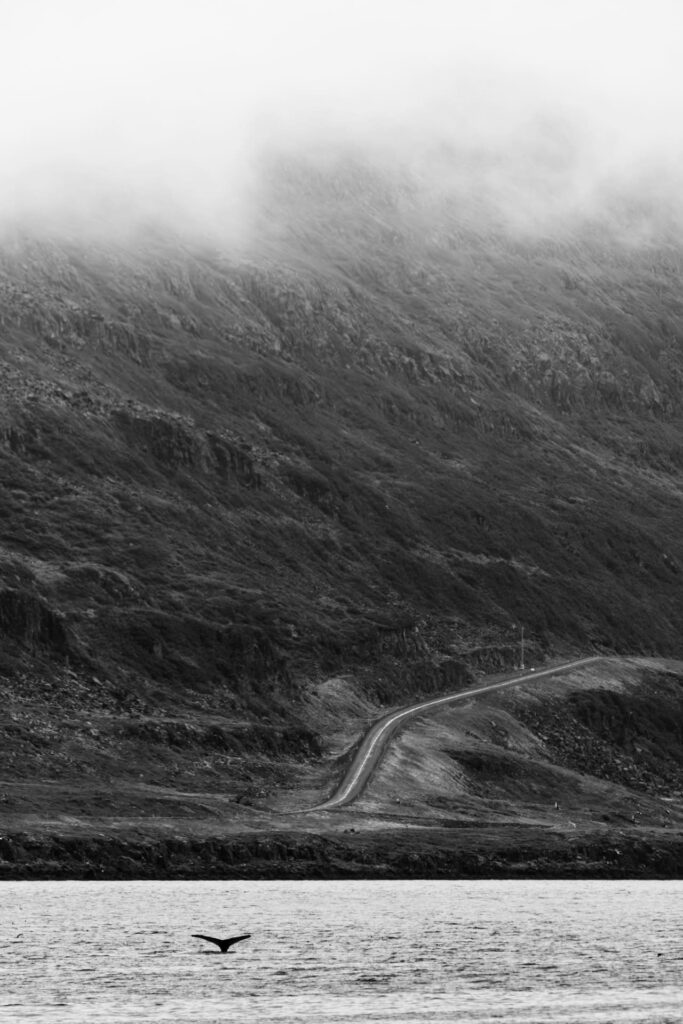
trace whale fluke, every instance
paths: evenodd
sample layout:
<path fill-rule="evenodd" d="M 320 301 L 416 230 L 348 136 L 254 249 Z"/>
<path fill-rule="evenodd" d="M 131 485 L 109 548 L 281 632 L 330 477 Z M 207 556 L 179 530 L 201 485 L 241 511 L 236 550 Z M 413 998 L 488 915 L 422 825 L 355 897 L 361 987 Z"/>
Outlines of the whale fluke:
<path fill-rule="evenodd" d="M 227 953 L 232 945 L 250 937 L 250 933 L 223 939 L 213 937 L 201 934 L 193 933 L 193 937 L 199 938 L 215 944 L 219 947 L 221 953 Z"/>

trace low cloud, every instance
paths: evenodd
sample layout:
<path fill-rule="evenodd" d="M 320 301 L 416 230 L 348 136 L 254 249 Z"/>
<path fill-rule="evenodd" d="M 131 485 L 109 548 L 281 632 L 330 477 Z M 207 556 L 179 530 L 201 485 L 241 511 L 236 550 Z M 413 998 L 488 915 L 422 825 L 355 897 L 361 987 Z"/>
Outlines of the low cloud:
<path fill-rule="evenodd" d="M 0 178 L 0 219 L 110 226 L 151 216 L 237 234 L 248 226 L 259 157 L 270 150 L 305 151 L 349 145 L 446 180 L 459 160 L 470 171 L 459 179 L 487 189 L 522 220 L 533 220 L 533 211 L 584 208 L 617 182 L 676 183 L 683 144 L 683 85 L 677 49 L 683 18 L 676 0 L 655 0 L 637 13 L 622 3 L 522 0 L 354 2 L 337 0 L 148 2 L 107 4 L 0 0 L 0 18 L 4 52 L 0 80 L 3 131 Z"/>

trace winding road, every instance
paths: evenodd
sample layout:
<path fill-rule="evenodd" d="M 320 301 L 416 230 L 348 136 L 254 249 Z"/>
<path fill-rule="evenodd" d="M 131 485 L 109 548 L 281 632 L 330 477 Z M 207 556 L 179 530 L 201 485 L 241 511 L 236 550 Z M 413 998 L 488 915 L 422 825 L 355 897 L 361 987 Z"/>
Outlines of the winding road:
<path fill-rule="evenodd" d="M 349 804 L 360 795 L 379 759 L 390 737 L 400 725 L 410 718 L 439 709 L 447 705 L 523 683 L 562 673 L 602 660 L 602 656 L 593 656 L 522 674 L 518 672 L 489 684 L 406 707 L 385 716 L 374 723 L 364 737 L 343 780 L 335 792 L 324 802 L 309 809 L 313 811 L 334 810 Z"/>

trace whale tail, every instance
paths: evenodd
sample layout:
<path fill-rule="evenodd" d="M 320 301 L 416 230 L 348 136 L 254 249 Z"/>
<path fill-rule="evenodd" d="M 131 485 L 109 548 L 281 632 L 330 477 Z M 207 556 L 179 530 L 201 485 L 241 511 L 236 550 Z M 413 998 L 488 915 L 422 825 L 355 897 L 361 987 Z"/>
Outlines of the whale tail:
<path fill-rule="evenodd" d="M 250 933 L 226 938 L 222 939 L 201 934 L 193 933 L 192 937 L 196 937 L 215 944 L 219 947 L 221 953 L 227 953 L 231 946 L 238 942 L 242 941 L 251 937 Z"/>

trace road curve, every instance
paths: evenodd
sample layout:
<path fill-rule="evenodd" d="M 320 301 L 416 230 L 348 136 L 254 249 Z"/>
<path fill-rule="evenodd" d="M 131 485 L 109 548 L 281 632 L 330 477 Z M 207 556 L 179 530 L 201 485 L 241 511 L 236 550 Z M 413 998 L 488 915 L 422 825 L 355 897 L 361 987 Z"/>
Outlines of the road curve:
<path fill-rule="evenodd" d="M 333 810 L 348 804 L 360 794 L 377 762 L 390 736 L 405 720 L 423 713 L 436 710 L 446 705 L 526 682 L 561 673 L 601 660 L 601 656 L 594 656 L 560 664 L 549 668 L 507 677 L 492 683 L 406 707 L 387 715 L 375 722 L 364 737 L 344 778 L 335 792 L 326 801 L 308 810 L 314 811 Z"/>

